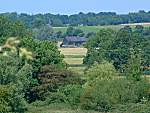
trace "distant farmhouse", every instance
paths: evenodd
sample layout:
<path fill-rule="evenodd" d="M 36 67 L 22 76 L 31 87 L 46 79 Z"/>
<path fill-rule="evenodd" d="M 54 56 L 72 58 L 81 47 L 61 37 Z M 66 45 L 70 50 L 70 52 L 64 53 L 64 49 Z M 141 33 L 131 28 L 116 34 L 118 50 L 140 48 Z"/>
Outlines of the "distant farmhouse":
<path fill-rule="evenodd" d="M 72 36 L 68 36 L 64 38 L 63 42 L 60 47 L 80 47 L 84 44 L 86 43 L 87 39 L 84 37 Z"/>

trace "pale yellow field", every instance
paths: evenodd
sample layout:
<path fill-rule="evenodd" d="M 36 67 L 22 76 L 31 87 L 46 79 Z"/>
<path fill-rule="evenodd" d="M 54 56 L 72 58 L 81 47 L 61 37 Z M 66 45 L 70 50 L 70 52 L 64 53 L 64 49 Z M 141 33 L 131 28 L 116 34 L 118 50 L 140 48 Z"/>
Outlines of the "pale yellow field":
<path fill-rule="evenodd" d="M 65 62 L 68 64 L 78 65 L 83 64 L 83 58 L 64 58 Z"/>
<path fill-rule="evenodd" d="M 73 67 L 69 67 L 69 69 L 80 74 L 83 74 L 85 69 L 85 66 L 81 64 L 83 64 L 84 55 L 85 56 L 86 56 L 87 50 L 86 48 L 60 48 L 59 50 L 61 51 L 61 55 L 62 54 L 65 56 L 64 61 L 69 65 L 76 65 Z"/>
<path fill-rule="evenodd" d="M 68 55 L 84 55 L 85 56 L 87 52 L 87 49 L 85 48 L 61 48 L 59 49 L 61 52 L 61 54 Z"/>

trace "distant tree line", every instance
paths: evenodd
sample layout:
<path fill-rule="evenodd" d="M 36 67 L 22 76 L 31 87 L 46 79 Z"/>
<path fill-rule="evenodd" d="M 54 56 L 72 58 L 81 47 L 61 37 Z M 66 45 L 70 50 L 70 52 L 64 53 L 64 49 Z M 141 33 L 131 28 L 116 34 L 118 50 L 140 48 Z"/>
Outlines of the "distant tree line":
<path fill-rule="evenodd" d="M 143 11 L 145 10 L 140 10 L 139 12 L 126 14 L 117 14 L 114 12 L 108 12 L 92 13 L 90 12 L 86 14 L 81 12 L 79 14 L 69 15 L 71 16 L 65 15 L 60 15 L 58 14 L 56 15 L 48 13 L 46 14 L 41 14 L 31 15 L 23 13 L 19 14 L 15 13 L 17 12 L 9 13 L 4 13 L 0 14 L 1 15 L 5 16 L 11 20 L 14 21 L 18 20 L 23 22 L 26 26 L 32 28 L 36 28 L 43 25 L 50 25 L 54 27 L 59 27 L 71 25 L 69 26 L 76 26 L 80 25 L 87 26 L 106 25 L 113 25 L 122 24 L 133 23 L 150 22 L 150 11 L 148 12 Z"/>

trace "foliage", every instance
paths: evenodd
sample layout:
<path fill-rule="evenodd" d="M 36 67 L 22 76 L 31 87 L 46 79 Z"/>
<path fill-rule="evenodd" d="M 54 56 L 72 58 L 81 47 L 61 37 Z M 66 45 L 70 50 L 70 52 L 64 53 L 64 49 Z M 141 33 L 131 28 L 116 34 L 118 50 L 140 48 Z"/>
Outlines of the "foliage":
<path fill-rule="evenodd" d="M 4 86 L 0 85 L 0 111 L 1 113 L 5 112 L 3 113 L 8 113 L 10 109 L 10 107 L 8 105 L 8 100 L 10 95 L 9 92 L 10 89 L 6 86 Z"/>
<path fill-rule="evenodd" d="M 126 76 L 130 79 L 132 79 L 136 81 L 140 81 L 141 79 L 142 74 L 141 63 L 141 57 L 139 51 L 141 50 L 139 50 L 137 54 L 134 50 L 130 50 L 131 52 L 131 57 L 128 62 L 125 68 L 125 72 Z"/>
<path fill-rule="evenodd" d="M 80 97 L 83 91 L 83 89 L 81 85 L 69 85 L 65 86 L 61 88 L 59 88 L 59 92 L 65 95 L 65 102 L 69 104 L 70 106 L 75 107 L 79 106 L 80 102 Z"/>
<path fill-rule="evenodd" d="M 8 90 L 9 92 L 7 97 L 5 98 L 8 105 L 11 109 L 9 109 L 9 111 L 16 112 L 24 112 L 25 109 L 26 111 L 26 102 L 24 98 L 24 94 L 26 90 L 29 86 L 32 79 L 31 73 L 32 69 L 33 68 L 29 65 L 28 64 L 24 65 L 21 62 L 20 57 L 19 59 L 16 55 L 8 54 L 8 56 L 6 56 L 0 55 L 0 63 L 1 61 L 0 70 L 0 84 L 6 86 L 8 86 Z M 2 98 L 4 98 L 3 96 Z"/>
<path fill-rule="evenodd" d="M 33 31 L 35 40 L 36 39 L 43 40 L 53 40 L 57 37 L 54 37 L 54 35 L 52 27 L 48 26 L 43 26 L 39 28 L 35 28 Z"/>
<path fill-rule="evenodd" d="M 131 52 L 129 51 L 132 49 L 136 51 L 134 52 L 138 52 L 140 49 L 141 59 L 141 66 L 149 66 L 149 60 L 148 60 L 150 56 L 149 55 L 148 49 L 150 49 L 149 44 L 150 46 L 150 40 L 143 35 L 144 30 L 142 33 L 135 31 L 133 31 L 131 27 L 127 26 L 124 27 L 117 32 L 113 32 L 110 30 L 100 30 L 96 35 L 91 37 L 88 41 L 86 45 L 86 47 L 88 50 L 86 57 L 84 59 L 84 63 L 88 65 L 86 66 L 91 66 L 95 62 L 100 63 L 104 60 L 111 61 L 115 67 L 115 68 L 121 72 L 124 72 L 124 67 L 128 62 L 131 56 Z"/>
<path fill-rule="evenodd" d="M 27 31 L 24 26 L 20 21 L 17 21 L 13 22 L 7 18 L 3 17 L 5 16 L 0 16 L 0 37 L 6 38 L 9 37 L 21 37 L 30 36 L 30 32 Z M 0 42 L 5 42 L 5 40 L 1 40 Z"/>
<path fill-rule="evenodd" d="M 114 13 L 97 13 L 99 14 L 90 13 L 86 14 L 82 13 L 75 15 L 65 16 L 67 15 L 57 15 L 45 14 L 33 15 L 10 13 L 1 14 L 0 19 L 0 86 L 0 112 L 5 113 L 11 112 L 20 113 L 24 113 L 27 109 L 27 102 L 32 103 L 30 102 L 36 101 L 34 104 L 38 107 L 40 106 L 51 105 L 55 106 L 61 103 L 65 105 L 66 104 L 76 109 L 81 107 L 82 109 L 95 110 L 101 112 L 115 112 L 119 113 L 127 112 L 136 113 L 141 112 L 148 113 L 149 109 L 150 91 L 149 82 L 142 75 L 142 69 L 145 70 L 150 64 L 150 52 L 149 54 L 150 47 L 149 28 L 146 29 L 142 26 L 137 26 L 133 30 L 130 26 L 126 26 L 118 31 L 116 31 L 109 29 L 102 29 L 96 35 L 95 33 L 87 34 L 88 41 L 86 45 L 85 45 L 88 50 L 87 56 L 85 58 L 83 62 L 89 66 L 89 69 L 85 72 L 84 81 L 80 78 L 84 76 L 81 76 L 68 70 L 66 65 L 63 60 L 63 56 L 58 49 L 55 42 L 51 42 L 47 40 L 57 37 L 72 36 L 83 36 L 84 34 L 82 30 L 72 27 L 68 27 L 66 34 L 64 35 L 60 32 L 54 33 L 50 26 L 65 26 L 68 24 L 76 26 L 81 24 L 86 25 L 101 25 L 116 24 L 132 22 L 146 22 L 150 20 L 144 15 L 149 15 L 149 12 L 141 11 L 137 13 L 131 13 L 127 15 L 118 15 Z M 34 30 L 34 36 L 38 39 L 29 38 L 31 35 L 20 21 L 20 20 L 24 22 L 24 24 Z M 16 38 L 7 38 L 11 36 Z M 118 76 L 120 75 L 128 75 L 126 76 Z M 77 50 L 78 54 L 81 51 Z M 9 19 L 5 18 L 6 15 Z M 118 74 L 120 70 L 121 74 Z"/>
<path fill-rule="evenodd" d="M 46 96 L 50 95 L 49 94 L 49 92 L 53 92 L 57 92 L 57 89 L 62 86 L 64 86 L 70 84 L 81 84 L 82 82 L 80 78 L 79 78 L 77 74 L 71 72 L 65 69 L 57 68 L 59 67 L 48 65 L 46 65 L 42 67 L 41 70 L 37 76 L 39 83 L 39 85 L 34 87 L 29 90 L 31 90 L 29 94 L 27 95 L 29 96 L 31 100 L 28 100 L 31 102 L 36 100 L 37 99 L 41 100 L 45 100 Z M 50 93 L 52 94 L 54 93 Z M 55 93 L 54 94 L 55 96 Z"/>
<path fill-rule="evenodd" d="M 19 41 L 14 38 L 9 38 L 3 46 L 0 47 L 4 49 L 2 49 L 0 55 L 0 86 L 2 86 L 2 94 L 4 93 L 5 94 L 0 96 L 1 99 L 4 104 L 3 108 L 9 112 L 16 112 L 23 113 L 26 109 L 26 102 L 24 97 L 27 89 L 30 85 L 32 80 L 32 66 L 23 60 L 23 57 L 20 57 L 19 53 L 18 55 L 17 46 Z M 8 91 L 7 93 L 3 88 L 7 87 Z M 5 102 L 8 107 L 9 108 L 5 107 Z M 6 50 L 8 49 L 12 50 L 13 51 Z M 21 51 L 18 52 L 21 53 Z M 20 49 L 19 47 L 18 50 Z M 24 54 L 25 56 L 25 53 Z M 25 58 L 26 60 L 26 57 Z"/>
<path fill-rule="evenodd" d="M 58 49 L 55 43 L 48 41 L 44 41 L 36 40 L 32 38 L 24 38 L 23 40 L 22 38 L 22 43 L 21 45 L 31 51 L 33 51 L 34 57 L 32 63 L 31 63 L 33 67 L 33 71 L 36 72 L 38 72 L 41 68 L 42 66 L 47 65 L 57 65 L 61 67 L 65 67 L 65 63 L 63 61 L 63 55 L 60 54 L 60 50 L 59 52 Z"/>
<path fill-rule="evenodd" d="M 115 79 L 117 80 L 100 80 L 95 83 L 93 83 L 91 87 L 88 87 L 86 88 L 84 93 L 81 98 L 81 107 L 85 109 L 92 109 L 97 110 L 103 112 L 107 112 L 111 110 L 116 104 L 121 104 L 136 103 L 141 102 L 142 99 L 148 97 L 148 95 L 147 91 L 149 88 L 148 84 L 144 81 L 140 82 L 135 82 L 124 79 L 119 79 L 121 80 Z"/>
<path fill-rule="evenodd" d="M 88 69 L 86 73 L 87 81 L 91 83 L 89 84 L 96 82 L 97 80 L 101 80 L 106 79 L 107 80 L 114 79 L 114 77 L 116 77 L 118 75 L 114 67 L 111 63 L 105 62 L 104 62 L 100 64 L 96 64 L 89 69 Z"/>
<path fill-rule="evenodd" d="M 79 29 L 72 27 L 68 27 L 66 31 L 66 34 L 64 35 L 69 36 L 80 36 L 80 37 L 84 36 L 84 34 L 82 30 L 80 29 Z"/>
<path fill-rule="evenodd" d="M 87 54 L 84 60 L 84 64 L 87 64 L 89 66 L 95 62 L 99 63 L 106 59 L 107 61 L 107 57 L 105 56 L 109 55 L 109 52 L 111 48 L 112 41 L 114 40 L 115 33 L 116 32 L 110 29 L 103 29 L 99 31 L 96 35 L 91 37 L 88 41 L 85 46 L 88 50 Z"/>
<path fill-rule="evenodd" d="M 85 89 L 82 96 L 81 97 L 81 107 L 84 109 L 93 109 L 102 112 L 109 112 L 113 107 L 114 106 L 118 104 L 137 103 L 142 102 L 143 98 L 145 98 L 148 102 L 148 97 L 149 93 L 148 91 L 150 87 L 149 88 L 149 84 L 147 80 L 143 79 L 136 80 L 136 76 L 132 76 L 132 79 L 128 79 L 122 76 L 118 76 L 117 72 L 116 72 L 114 67 L 112 64 L 105 62 L 94 66 L 87 71 L 87 76 L 88 78 L 86 83 L 84 86 Z M 135 70 L 137 71 L 137 76 L 139 76 L 138 74 L 139 74 L 136 67 L 133 65 L 130 66 L 130 67 L 133 71 Z M 131 71 L 128 71 L 129 76 L 130 75 L 135 74 Z M 134 61 L 135 65 L 140 66 L 136 64 Z"/>
<path fill-rule="evenodd" d="M 29 15 L 24 13 L 19 14 L 15 13 L 5 13 L 0 15 L 2 15 L 8 18 L 13 21 L 14 21 L 18 20 L 23 22 L 28 27 L 33 28 L 38 27 L 49 24 L 55 27 L 61 27 L 69 25 L 76 26 L 80 25 L 83 26 L 88 26 L 105 25 L 114 25 L 119 24 L 136 23 L 141 23 L 148 22 L 150 21 L 149 18 L 150 12 L 146 12 L 142 10 L 143 11 L 135 12 L 131 13 L 122 15 L 123 14 L 117 14 L 114 12 L 108 12 L 90 13 L 90 12 L 86 14 L 81 12 L 78 14 L 74 14 L 69 16 L 67 15 L 56 15 L 48 13 L 44 14 Z"/>

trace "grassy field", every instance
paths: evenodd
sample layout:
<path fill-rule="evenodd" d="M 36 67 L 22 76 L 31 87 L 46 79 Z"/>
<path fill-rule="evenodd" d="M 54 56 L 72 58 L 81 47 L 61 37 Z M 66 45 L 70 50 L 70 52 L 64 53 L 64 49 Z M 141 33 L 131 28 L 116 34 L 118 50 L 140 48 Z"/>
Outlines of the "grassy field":
<path fill-rule="evenodd" d="M 74 27 L 82 30 L 86 33 L 91 32 L 97 32 L 101 29 L 106 28 L 104 29 L 110 28 L 116 30 L 120 30 L 118 29 L 125 27 L 123 26 L 129 25 L 134 28 L 136 25 L 143 25 L 145 27 L 150 27 L 150 23 L 144 24 L 145 23 L 142 23 L 138 24 L 131 24 L 117 25 L 111 25 L 97 26 L 82 26 Z M 65 31 L 66 33 L 67 27 L 54 27 L 54 31 L 56 32 L 61 31 L 64 33 Z"/>
<path fill-rule="evenodd" d="M 111 25 L 109 26 L 82 26 L 74 27 L 82 30 L 86 33 L 91 32 L 98 32 L 100 29 L 105 28 L 109 28 L 116 29 L 116 30 L 121 28 L 124 26 L 120 25 L 115 26 L 117 25 Z M 67 27 L 54 27 L 54 31 L 56 32 L 60 31 L 64 33 L 65 31 L 66 33 Z"/>
<path fill-rule="evenodd" d="M 59 50 L 61 51 L 61 55 L 62 54 L 65 56 L 64 61 L 69 65 L 69 69 L 75 72 L 78 72 L 79 74 L 83 74 L 85 69 L 85 66 L 83 64 L 83 59 L 87 52 L 87 49 L 85 48 L 60 48 Z"/>

